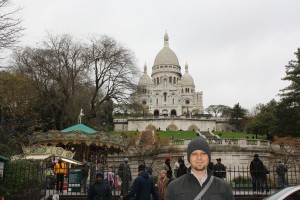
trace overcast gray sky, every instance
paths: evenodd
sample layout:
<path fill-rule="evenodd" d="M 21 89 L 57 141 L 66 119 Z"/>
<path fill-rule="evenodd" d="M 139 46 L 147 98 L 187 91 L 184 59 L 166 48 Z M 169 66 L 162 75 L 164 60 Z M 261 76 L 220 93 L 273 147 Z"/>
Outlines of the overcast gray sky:
<path fill-rule="evenodd" d="M 239 102 L 242 107 L 250 110 L 259 103 L 266 103 L 274 98 L 278 100 L 279 90 L 285 87 L 288 83 L 281 80 L 285 75 L 285 65 L 292 59 L 296 59 L 294 53 L 300 46 L 300 0 L 175 0 L 84 0 L 12 0 L 15 6 L 23 7 L 22 14 L 25 29 L 25 35 L 22 39 L 22 45 L 32 45 L 43 40 L 47 31 L 57 34 L 67 33 L 79 38 L 85 37 L 90 34 L 104 34 L 113 37 L 135 53 L 138 65 L 142 71 L 145 62 L 147 63 L 149 76 L 156 55 L 163 48 L 163 37 L 167 29 L 169 37 L 170 47 L 176 54 L 179 60 L 183 74 L 186 61 L 189 66 L 189 72 L 193 76 L 197 91 L 203 91 L 204 106 L 223 104 L 231 107 Z"/>

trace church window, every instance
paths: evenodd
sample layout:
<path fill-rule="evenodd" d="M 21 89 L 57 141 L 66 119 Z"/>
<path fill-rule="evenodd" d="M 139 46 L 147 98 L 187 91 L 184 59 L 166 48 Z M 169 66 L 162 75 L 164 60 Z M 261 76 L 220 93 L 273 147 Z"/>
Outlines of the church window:
<path fill-rule="evenodd" d="M 184 90 L 182 88 L 182 93 L 184 93 Z"/>
<path fill-rule="evenodd" d="M 169 77 L 169 82 L 172 83 L 172 77 Z"/>
<path fill-rule="evenodd" d="M 167 92 L 163 93 L 164 97 L 164 102 L 168 101 L 167 100 L 167 93 L 165 93 Z"/>
<path fill-rule="evenodd" d="M 156 105 L 158 105 L 158 97 L 156 100 Z"/>
<path fill-rule="evenodd" d="M 154 85 L 156 85 L 156 79 L 154 77 Z"/>
<path fill-rule="evenodd" d="M 147 103 L 146 99 L 145 101 L 144 99 L 142 102 L 143 105 L 146 105 Z"/>
<path fill-rule="evenodd" d="M 173 84 L 177 83 L 176 82 L 176 77 L 174 77 L 173 80 Z"/>
<path fill-rule="evenodd" d="M 187 105 L 190 104 L 190 100 L 186 99 L 188 100 L 185 100 L 185 102 Z"/>
<path fill-rule="evenodd" d="M 159 77 L 157 77 L 157 86 L 159 83 Z"/>

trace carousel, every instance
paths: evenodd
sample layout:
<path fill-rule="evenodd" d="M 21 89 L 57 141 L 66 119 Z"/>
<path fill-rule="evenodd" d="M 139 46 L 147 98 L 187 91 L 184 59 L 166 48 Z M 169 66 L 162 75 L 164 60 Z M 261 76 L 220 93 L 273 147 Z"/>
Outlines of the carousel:
<path fill-rule="evenodd" d="M 129 142 L 120 135 L 111 135 L 106 133 L 102 131 L 97 131 L 83 124 L 79 121 L 80 123 L 62 130 L 52 130 L 45 132 L 36 132 L 28 137 L 29 141 L 29 146 L 23 148 L 23 152 L 26 157 L 42 157 L 46 158 L 50 156 L 62 157 L 79 161 L 86 161 L 94 163 L 98 163 L 103 165 L 107 165 L 107 158 L 109 154 L 119 154 L 124 152 L 126 147 L 128 146 Z"/>

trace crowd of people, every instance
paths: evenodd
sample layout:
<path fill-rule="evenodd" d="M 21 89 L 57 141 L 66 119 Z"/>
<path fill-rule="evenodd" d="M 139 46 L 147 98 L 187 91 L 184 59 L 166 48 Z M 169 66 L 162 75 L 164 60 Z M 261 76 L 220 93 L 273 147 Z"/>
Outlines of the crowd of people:
<path fill-rule="evenodd" d="M 191 141 L 187 149 L 187 159 L 191 166 L 188 169 L 185 163 L 183 157 L 179 157 L 173 168 L 171 165 L 171 157 L 166 157 L 159 172 L 159 176 L 156 181 L 152 175 L 152 168 L 146 167 L 144 163 L 140 163 L 138 166 L 138 176 L 132 181 L 131 169 L 129 164 L 129 160 L 125 158 L 123 163 L 121 163 L 118 169 L 118 175 L 122 180 L 121 189 L 120 200 L 127 200 L 134 196 L 136 200 L 170 200 L 193 199 L 201 199 L 216 200 L 220 199 L 225 200 L 230 200 L 234 199 L 233 193 L 229 184 L 224 179 L 226 176 L 226 170 L 224 170 L 224 166 L 221 162 L 221 159 L 217 159 L 217 164 L 213 166 L 217 171 L 212 171 L 208 169 L 209 164 L 211 160 L 211 153 L 210 148 L 206 140 L 200 137 Z M 103 174 L 99 173 L 97 176 L 96 182 L 89 188 L 88 197 L 89 200 L 97 199 L 106 200 L 111 200 L 111 190 L 107 181 L 103 178 Z"/>
<path fill-rule="evenodd" d="M 179 156 L 172 168 L 171 163 L 171 157 L 166 157 L 164 162 L 161 167 L 157 181 L 152 174 L 152 168 L 147 166 L 143 163 L 138 164 L 138 175 L 132 182 L 132 177 L 131 168 L 129 164 L 129 159 L 125 158 L 123 163 L 119 165 L 117 174 L 121 181 L 121 185 L 120 200 L 127 200 L 134 196 L 136 200 L 165 200 L 198 199 L 219 200 L 217 199 L 228 200 L 234 199 L 232 190 L 226 179 L 226 166 L 221 162 L 222 158 L 217 158 L 215 165 L 211 159 L 211 151 L 209 145 L 205 139 L 198 137 L 190 142 L 187 148 L 187 160 L 190 165 L 189 169 L 185 164 L 183 157 Z M 109 175 L 102 173 L 97 173 L 95 182 L 87 188 L 87 181 L 89 174 L 89 167 L 87 162 L 83 162 L 81 172 L 83 193 L 88 193 L 88 200 L 108 200 L 112 199 L 112 186 L 109 181 Z M 254 154 L 253 158 L 250 163 L 250 172 L 253 192 L 269 192 L 267 177 L 269 171 L 260 158 L 258 154 Z M 62 192 L 65 174 L 67 173 L 65 165 L 60 158 L 53 168 L 56 175 L 56 188 L 57 192 Z M 278 184 L 279 188 L 285 188 L 285 175 L 287 172 L 287 167 L 279 160 L 276 170 L 278 177 Z"/>

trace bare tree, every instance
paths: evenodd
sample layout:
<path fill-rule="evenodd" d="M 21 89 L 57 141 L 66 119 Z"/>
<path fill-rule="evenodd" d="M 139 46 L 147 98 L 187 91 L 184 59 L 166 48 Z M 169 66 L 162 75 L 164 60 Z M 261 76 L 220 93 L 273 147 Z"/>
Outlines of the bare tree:
<path fill-rule="evenodd" d="M 77 108 L 78 112 L 74 111 L 74 100 L 78 95 L 78 89 L 82 87 L 82 80 L 85 75 L 88 74 L 88 65 L 87 65 L 83 47 L 78 43 L 74 42 L 71 36 L 67 35 L 55 36 L 49 35 L 48 39 L 43 43 L 41 47 L 35 48 L 25 48 L 20 51 L 15 52 L 15 56 L 14 59 L 16 68 L 29 79 L 34 86 L 39 95 L 42 104 L 40 105 L 41 111 L 47 114 L 51 112 L 50 120 L 54 122 L 54 129 L 63 129 L 63 124 L 67 121 L 70 114 L 73 113 L 73 117 L 75 120 L 79 112 L 80 108 Z"/>
<path fill-rule="evenodd" d="M 295 160 L 294 156 L 299 152 L 300 148 L 300 138 L 298 137 L 292 137 L 288 136 L 290 137 L 275 137 L 274 140 L 274 144 L 276 144 L 280 146 L 280 152 L 282 153 L 281 156 L 275 158 L 277 159 L 279 158 L 288 166 L 295 164 Z"/>
<path fill-rule="evenodd" d="M 149 157 L 153 158 L 152 159 L 152 163 L 149 165 L 152 166 L 154 162 L 158 157 L 161 154 L 172 152 L 173 153 L 179 152 L 179 149 L 170 145 L 171 141 L 168 139 L 161 139 L 157 133 L 148 131 L 144 131 L 146 132 L 139 132 L 137 138 L 134 137 L 130 138 L 129 146 L 128 151 L 135 154 L 140 161 L 145 162 L 144 158 Z"/>
<path fill-rule="evenodd" d="M 88 57 L 90 64 L 94 71 L 93 81 L 94 85 L 94 91 L 90 101 L 91 108 L 90 109 L 90 118 L 96 117 L 97 106 L 98 107 L 104 102 L 108 100 L 113 99 L 117 102 L 125 101 L 129 97 L 132 92 L 136 90 L 136 85 L 135 83 L 139 75 L 139 71 L 135 63 L 135 59 L 134 55 L 132 51 L 124 47 L 113 39 L 107 36 L 101 36 L 97 37 L 92 37 L 89 44 L 88 51 Z"/>
<path fill-rule="evenodd" d="M 10 0 L 0 0 L 0 52 L 4 49 L 10 49 L 14 47 L 18 43 L 20 38 L 22 35 L 21 33 L 24 29 L 21 24 L 22 21 L 21 18 L 16 17 L 21 8 L 10 11 L 9 12 L 7 8 L 11 6 Z"/>

